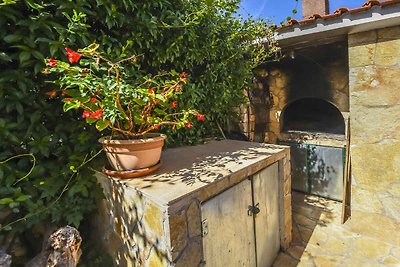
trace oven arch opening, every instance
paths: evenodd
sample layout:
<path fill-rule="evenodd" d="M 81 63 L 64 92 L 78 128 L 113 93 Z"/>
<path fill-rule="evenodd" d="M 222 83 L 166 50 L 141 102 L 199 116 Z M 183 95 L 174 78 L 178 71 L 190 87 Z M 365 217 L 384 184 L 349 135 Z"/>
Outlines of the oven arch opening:
<path fill-rule="evenodd" d="M 324 133 L 345 135 L 345 122 L 343 116 L 340 111 L 336 106 L 329 102 L 320 98 L 303 98 L 294 101 L 286 105 L 281 114 L 280 119 L 282 132 L 303 132 Z"/>

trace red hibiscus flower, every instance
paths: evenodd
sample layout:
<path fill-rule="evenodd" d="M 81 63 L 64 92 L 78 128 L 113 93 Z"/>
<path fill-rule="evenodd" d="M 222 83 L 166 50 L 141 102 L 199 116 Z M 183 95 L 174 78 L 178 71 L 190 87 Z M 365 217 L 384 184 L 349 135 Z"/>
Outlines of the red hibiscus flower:
<path fill-rule="evenodd" d="M 184 125 L 188 128 L 191 128 L 192 126 L 193 125 L 189 122 L 188 122 Z"/>
<path fill-rule="evenodd" d="M 49 65 L 50 67 L 54 67 L 57 66 L 57 61 L 55 59 L 51 58 L 49 60 Z"/>
<path fill-rule="evenodd" d="M 89 117 L 92 118 L 101 119 L 102 115 L 102 110 L 100 109 L 96 110 L 95 112 L 91 113 Z"/>
<path fill-rule="evenodd" d="M 46 92 L 46 95 L 50 96 L 49 97 L 49 98 L 53 98 L 57 96 L 57 92 L 55 90 L 51 90 L 53 91 Z"/>
<path fill-rule="evenodd" d="M 92 97 L 90 101 L 93 103 L 94 103 L 98 100 L 96 98 Z"/>
<path fill-rule="evenodd" d="M 177 101 L 174 101 L 170 104 L 171 108 L 175 108 L 177 105 Z"/>
<path fill-rule="evenodd" d="M 81 56 L 82 55 L 68 48 L 65 48 L 70 63 L 73 63 L 78 62 Z"/>
<path fill-rule="evenodd" d="M 181 75 L 182 78 L 186 78 L 188 74 L 186 72 L 182 72 Z"/>
<path fill-rule="evenodd" d="M 82 116 L 82 118 L 86 118 L 91 116 L 91 112 L 87 110 L 84 110 Z"/>
<path fill-rule="evenodd" d="M 154 87 L 153 87 L 149 89 L 148 88 L 148 93 L 151 94 L 155 93 L 154 92 Z"/>
<path fill-rule="evenodd" d="M 197 118 L 199 121 L 203 121 L 205 118 L 204 114 L 199 114 L 201 113 L 197 114 Z"/>

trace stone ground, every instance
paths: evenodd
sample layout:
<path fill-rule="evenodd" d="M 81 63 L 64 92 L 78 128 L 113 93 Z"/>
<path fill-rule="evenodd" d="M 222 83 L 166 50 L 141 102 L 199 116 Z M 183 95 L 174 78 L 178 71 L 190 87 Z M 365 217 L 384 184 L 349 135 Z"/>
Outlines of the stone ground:
<path fill-rule="evenodd" d="M 272 266 L 276 267 L 307 266 L 329 267 L 334 266 L 400 266 L 400 248 L 356 233 L 349 230 L 349 226 L 351 220 L 343 224 L 340 223 L 341 217 L 341 203 L 319 197 L 293 192 L 292 197 L 293 221 L 293 238 L 291 246 L 286 252 L 281 252 Z"/>

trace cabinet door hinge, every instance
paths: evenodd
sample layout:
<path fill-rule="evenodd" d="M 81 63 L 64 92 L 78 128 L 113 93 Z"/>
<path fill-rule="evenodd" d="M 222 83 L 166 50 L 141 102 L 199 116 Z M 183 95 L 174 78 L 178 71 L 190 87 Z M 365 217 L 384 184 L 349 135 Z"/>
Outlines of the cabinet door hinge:
<path fill-rule="evenodd" d="M 207 219 L 204 219 L 201 224 L 202 235 L 203 237 L 207 235 L 208 233 L 208 223 Z"/>

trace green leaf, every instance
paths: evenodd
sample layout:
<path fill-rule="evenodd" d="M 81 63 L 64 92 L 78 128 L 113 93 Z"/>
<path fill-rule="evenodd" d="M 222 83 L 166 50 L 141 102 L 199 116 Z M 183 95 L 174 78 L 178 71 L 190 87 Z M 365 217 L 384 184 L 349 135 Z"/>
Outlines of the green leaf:
<path fill-rule="evenodd" d="M 11 34 L 6 36 L 2 39 L 7 43 L 14 43 L 21 40 L 24 37 L 21 35 L 15 34 Z"/>
<path fill-rule="evenodd" d="M 64 112 L 66 112 L 72 109 L 76 109 L 80 107 L 81 103 L 77 101 L 73 101 L 69 102 L 68 101 L 64 103 L 63 108 Z"/>
<path fill-rule="evenodd" d="M 11 198 L 3 198 L 1 199 L 0 200 L 0 205 L 4 205 L 8 204 L 12 202 L 13 202 L 15 201 Z"/>
<path fill-rule="evenodd" d="M 105 120 L 98 120 L 96 124 L 96 128 L 98 131 L 102 131 L 108 127 L 109 125 L 109 121 Z"/>
<path fill-rule="evenodd" d="M 29 195 L 23 195 L 19 196 L 16 200 L 18 202 L 23 202 L 31 198 L 31 196 Z"/>
<path fill-rule="evenodd" d="M 19 60 L 21 64 L 26 61 L 30 59 L 31 55 L 32 54 L 28 51 L 25 51 L 21 52 L 19 56 Z"/>

